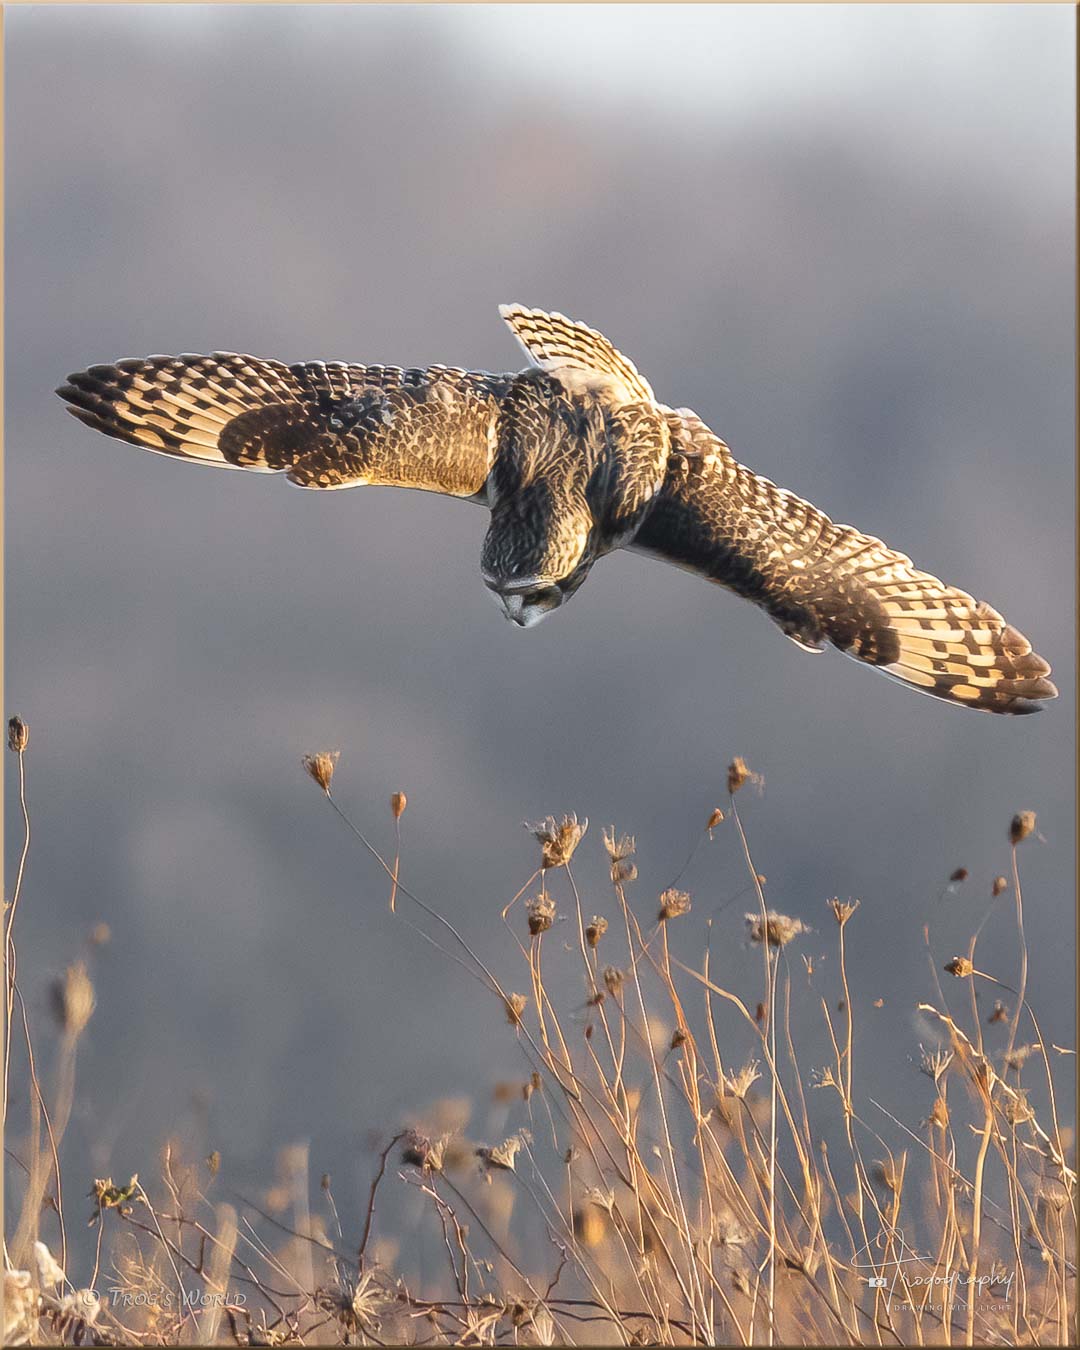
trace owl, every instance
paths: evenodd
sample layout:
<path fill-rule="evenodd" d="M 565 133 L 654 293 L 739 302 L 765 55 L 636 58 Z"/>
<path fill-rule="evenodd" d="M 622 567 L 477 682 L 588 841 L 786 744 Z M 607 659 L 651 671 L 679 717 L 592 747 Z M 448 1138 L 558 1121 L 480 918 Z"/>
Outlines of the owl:
<path fill-rule="evenodd" d="M 996 713 L 1028 714 L 1056 695 L 1049 666 L 994 608 L 928 574 L 872 536 L 833 522 L 817 508 L 738 463 L 727 446 L 692 410 L 663 405 L 633 363 L 598 332 L 565 316 L 513 304 L 499 310 L 528 359 L 524 370 L 500 374 L 436 365 L 423 368 L 320 362 L 291 364 L 225 352 L 122 360 L 73 374 L 58 392 L 78 419 L 110 436 L 162 454 L 224 468 L 282 475 L 298 487 L 326 491 L 367 485 L 421 489 L 473 501 L 490 513 L 479 560 L 482 580 L 511 623 L 527 629 L 568 603 L 602 556 L 626 548 L 690 571 L 758 605 L 805 652 L 820 652 L 828 645 L 916 690 L 964 707 Z"/>

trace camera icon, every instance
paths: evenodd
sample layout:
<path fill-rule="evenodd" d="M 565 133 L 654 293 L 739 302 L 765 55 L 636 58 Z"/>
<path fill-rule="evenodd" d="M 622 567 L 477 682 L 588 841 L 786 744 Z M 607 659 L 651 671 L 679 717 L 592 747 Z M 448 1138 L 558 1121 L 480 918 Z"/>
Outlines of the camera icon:
<path fill-rule="evenodd" d="M 868 1287 L 874 1289 L 887 1287 L 887 1279 L 883 1277 L 871 1277 L 867 1279 Z"/>

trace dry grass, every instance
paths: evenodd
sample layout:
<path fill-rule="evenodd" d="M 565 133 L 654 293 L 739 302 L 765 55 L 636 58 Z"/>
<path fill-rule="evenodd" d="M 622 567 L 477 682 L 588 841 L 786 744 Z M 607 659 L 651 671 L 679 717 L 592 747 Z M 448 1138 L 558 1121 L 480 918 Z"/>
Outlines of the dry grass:
<path fill-rule="evenodd" d="M 25 841 L 6 918 L 5 1087 L 16 1068 L 29 1084 L 27 1121 L 7 1121 L 8 1181 L 22 1202 L 5 1246 L 5 1344 L 595 1344 L 1048 1345 L 1072 1342 L 1076 1275 L 1076 1178 L 1053 1071 L 1063 1049 L 1046 1045 L 1030 999 L 1018 849 L 1036 826 L 1025 814 L 1008 831 L 1021 972 L 1016 991 L 978 966 L 978 928 L 962 956 L 930 956 L 936 995 L 918 1006 L 941 1038 L 923 1057 L 925 1119 L 898 1120 L 861 1093 L 856 1072 L 857 1015 L 849 982 L 848 927 L 859 922 L 858 902 L 824 901 L 810 919 L 835 947 L 835 972 L 825 981 L 800 949 L 810 927 L 768 907 L 736 795 L 761 780 L 739 759 L 730 766 L 728 806 L 709 815 L 701 839 L 723 829 L 747 868 L 746 964 L 738 990 L 713 980 L 708 942 L 697 966 L 676 957 L 668 929 L 694 922 L 693 897 L 672 883 L 658 898 L 628 894 L 636 876 L 634 839 L 604 832 L 609 868 L 606 914 L 585 914 L 572 863 L 588 822 L 550 817 L 534 827 L 539 866 L 501 915 L 516 953 L 513 973 L 495 973 L 457 929 L 402 881 L 400 826 L 405 794 L 391 797 L 395 856 L 388 862 L 341 806 L 331 788 L 337 756 L 310 756 L 304 766 L 386 879 L 391 908 L 489 991 L 492 1016 L 521 1049 L 521 1081 L 497 1089 L 519 1127 L 504 1138 L 468 1138 L 469 1109 L 447 1101 L 388 1134 L 376 1153 L 366 1204 L 340 1215 L 328 1175 L 313 1187 L 306 1147 L 284 1150 L 276 1180 L 257 1205 L 229 1190 L 219 1157 L 184 1159 L 167 1143 L 156 1179 L 93 1179 L 90 1208 L 97 1253 L 90 1269 L 70 1270 L 61 1145 L 74 1098 L 76 1048 L 95 1007 L 88 966 L 75 961 L 55 990 L 54 1082 L 44 1088 L 19 987 L 14 926 L 30 848 L 25 786 L 26 735 L 13 729 Z M 412 1199 L 426 1229 L 424 1266 L 379 1219 L 389 1187 Z M 808 1008 L 820 1019 L 830 1051 L 826 1064 L 799 1063 Z M 995 985 L 986 1040 L 974 996 L 977 980 Z M 579 995 L 560 999 L 572 971 Z"/>

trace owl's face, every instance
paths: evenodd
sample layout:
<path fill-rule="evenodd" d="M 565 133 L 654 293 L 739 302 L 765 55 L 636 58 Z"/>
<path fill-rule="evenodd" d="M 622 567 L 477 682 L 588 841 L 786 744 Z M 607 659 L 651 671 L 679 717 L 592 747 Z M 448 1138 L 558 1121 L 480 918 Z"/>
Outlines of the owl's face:
<path fill-rule="evenodd" d="M 593 520 L 583 499 L 567 503 L 553 500 L 546 484 L 537 482 L 494 510 L 481 555 L 481 573 L 485 583 L 502 607 L 507 618 L 520 627 L 531 627 L 562 605 L 582 584 L 596 556 Z"/>

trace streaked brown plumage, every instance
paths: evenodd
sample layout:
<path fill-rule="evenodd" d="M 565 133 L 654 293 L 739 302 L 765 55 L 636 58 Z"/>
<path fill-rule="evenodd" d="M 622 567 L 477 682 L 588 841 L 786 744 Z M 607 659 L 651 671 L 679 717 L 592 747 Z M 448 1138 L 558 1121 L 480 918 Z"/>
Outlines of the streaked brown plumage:
<path fill-rule="evenodd" d="M 492 512 L 480 564 L 485 582 L 517 625 L 529 626 L 566 601 L 602 555 L 625 546 L 698 573 L 761 605 L 796 644 L 815 652 L 828 644 L 924 692 L 979 710 L 1025 714 L 1056 694 L 1047 664 L 993 608 L 915 568 L 909 559 L 847 526 L 836 525 L 814 507 L 736 463 L 727 446 L 692 412 L 659 404 L 645 379 L 603 336 L 558 314 L 508 305 L 500 311 L 530 357 L 530 366 L 517 374 L 494 374 L 435 366 L 423 370 L 313 362 L 290 366 L 231 353 L 127 360 L 77 373 L 58 392 L 78 418 L 109 435 L 169 456 L 284 475 L 298 486 L 324 490 L 365 484 L 420 488 L 477 501 Z"/>

